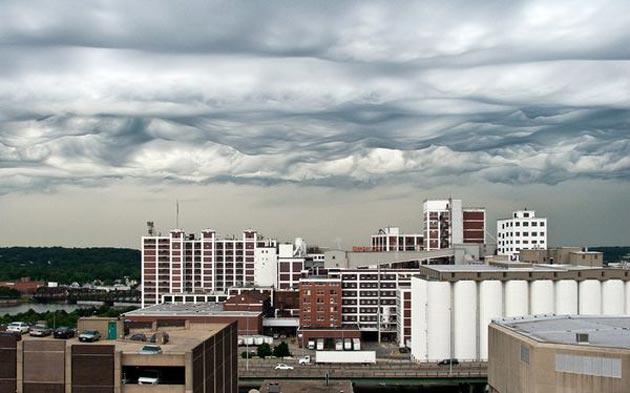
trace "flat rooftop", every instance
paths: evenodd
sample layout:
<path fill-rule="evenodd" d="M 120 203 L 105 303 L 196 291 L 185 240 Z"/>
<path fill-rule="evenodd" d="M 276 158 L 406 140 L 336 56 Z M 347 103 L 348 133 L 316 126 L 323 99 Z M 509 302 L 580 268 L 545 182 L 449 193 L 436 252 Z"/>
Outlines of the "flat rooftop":
<path fill-rule="evenodd" d="M 224 310 L 223 303 L 218 303 L 210 302 L 206 303 L 166 304 L 155 305 L 132 311 L 123 314 L 128 317 L 139 316 L 180 316 L 184 317 L 197 316 L 258 316 L 262 312 L 252 311 L 228 311 Z"/>
<path fill-rule="evenodd" d="M 529 281 L 542 280 L 570 280 L 581 281 L 589 279 L 603 281 L 611 279 L 618 279 L 624 281 L 630 281 L 630 269 L 571 265 L 549 264 L 498 263 L 488 264 L 436 265 L 425 265 L 419 266 L 416 276 L 428 280 L 456 282 L 460 280 L 473 280 L 477 281 L 490 280 L 499 280 L 503 281 L 516 280 L 525 280 Z"/>
<path fill-rule="evenodd" d="M 161 328 L 156 331 L 148 329 L 132 329 L 126 339 L 107 340 L 103 339 L 93 342 L 79 342 L 78 335 L 70 339 L 55 339 L 50 336 L 46 337 L 32 337 L 26 334 L 21 337 L 25 341 L 40 341 L 53 340 L 57 342 L 65 342 L 67 347 L 78 344 L 85 345 L 116 345 L 116 351 L 120 351 L 124 354 L 137 354 L 144 345 L 159 345 L 163 354 L 183 354 L 190 351 L 209 338 L 216 334 L 228 325 L 221 323 L 214 324 L 205 324 L 202 326 L 190 328 L 176 327 L 169 327 Z M 147 342 L 128 340 L 133 334 L 144 333 L 148 337 L 157 332 L 166 332 L 169 336 L 169 342 L 165 344 L 154 344 Z"/>
<path fill-rule="evenodd" d="M 497 325 L 505 327 L 517 333 L 528 337 L 542 343 L 552 343 L 585 346 L 606 347 L 630 349 L 630 316 L 605 316 L 565 315 L 561 316 L 551 315 L 544 316 L 534 316 L 498 319 L 493 321 Z M 576 343 L 576 333 L 588 333 L 588 343 Z"/>
<path fill-rule="evenodd" d="M 449 265 L 423 265 L 421 268 L 433 270 L 437 272 L 446 272 L 450 273 L 455 272 L 507 272 L 512 270 L 525 271 L 531 271 L 542 272 L 546 271 L 551 272 L 577 270 L 586 270 L 601 269 L 596 267 L 571 265 L 549 264 L 530 264 L 518 262 L 503 262 L 499 265 L 477 264 Z"/>

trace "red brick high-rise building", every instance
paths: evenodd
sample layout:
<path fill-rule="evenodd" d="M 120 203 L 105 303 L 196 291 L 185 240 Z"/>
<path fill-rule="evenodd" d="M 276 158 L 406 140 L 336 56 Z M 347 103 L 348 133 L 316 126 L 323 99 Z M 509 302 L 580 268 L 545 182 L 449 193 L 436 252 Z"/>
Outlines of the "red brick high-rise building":
<path fill-rule="evenodd" d="M 341 279 L 325 278 L 311 277 L 313 278 L 304 278 L 300 280 L 299 290 L 300 294 L 300 328 L 337 328 L 341 327 L 341 302 L 342 296 Z"/>

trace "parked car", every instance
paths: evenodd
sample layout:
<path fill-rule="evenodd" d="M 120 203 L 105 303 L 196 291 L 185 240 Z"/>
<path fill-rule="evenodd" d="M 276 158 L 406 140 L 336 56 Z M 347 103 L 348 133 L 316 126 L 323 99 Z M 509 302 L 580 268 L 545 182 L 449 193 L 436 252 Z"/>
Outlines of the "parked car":
<path fill-rule="evenodd" d="M 150 369 L 142 371 L 138 379 L 138 384 L 141 385 L 156 385 L 160 383 L 161 379 L 161 374 L 159 370 Z"/>
<path fill-rule="evenodd" d="M 147 342 L 147 338 L 146 335 L 141 333 L 136 333 L 138 334 L 133 334 L 130 338 L 130 340 L 137 341 Z"/>
<path fill-rule="evenodd" d="M 53 334 L 54 338 L 63 339 L 67 339 L 75 337 L 75 333 L 74 329 L 67 327 L 60 327 L 55 330 Z"/>
<path fill-rule="evenodd" d="M 298 364 L 301 365 L 306 365 L 310 364 L 311 360 L 310 356 L 309 355 L 305 355 L 307 356 L 300 357 L 298 361 Z"/>
<path fill-rule="evenodd" d="M 161 342 L 158 344 L 164 344 L 168 343 L 170 338 L 167 332 L 161 332 L 162 338 Z M 158 333 L 154 333 L 149 339 L 149 342 L 152 343 L 159 343 L 157 342 L 158 338 Z"/>
<path fill-rule="evenodd" d="M 283 363 L 279 363 L 275 368 L 277 370 L 293 370 L 294 368 L 293 366 L 289 366 L 289 365 Z"/>
<path fill-rule="evenodd" d="M 91 330 L 87 330 L 82 332 L 79 336 L 79 341 L 84 342 L 94 342 L 100 340 L 101 336 L 101 334 L 97 331 Z"/>
<path fill-rule="evenodd" d="M 29 333 L 29 329 L 30 325 L 24 322 L 12 322 L 7 326 L 6 331 L 13 332 L 17 332 L 21 334 Z"/>
<path fill-rule="evenodd" d="M 51 335 L 53 331 L 45 325 L 43 324 L 37 324 L 29 328 L 29 334 L 30 336 L 39 337 L 45 337 Z"/>
<path fill-rule="evenodd" d="M 2 331 L 4 332 L 0 332 L 0 336 L 11 336 L 16 338 L 16 341 L 21 341 L 22 337 L 21 338 L 21 333 L 17 332 L 7 331 Z"/>
<path fill-rule="evenodd" d="M 154 345 L 146 345 L 138 352 L 141 354 L 153 355 L 162 353 L 162 350 L 160 346 Z"/>
<path fill-rule="evenodd" d="M 439 366 L 443 366 L 452 364 L 453 365 L 458 365 L 459 363 L 457 359 L 453 358 L 454 359 L 445 359 L 439 362 L 438 363 Z"/>

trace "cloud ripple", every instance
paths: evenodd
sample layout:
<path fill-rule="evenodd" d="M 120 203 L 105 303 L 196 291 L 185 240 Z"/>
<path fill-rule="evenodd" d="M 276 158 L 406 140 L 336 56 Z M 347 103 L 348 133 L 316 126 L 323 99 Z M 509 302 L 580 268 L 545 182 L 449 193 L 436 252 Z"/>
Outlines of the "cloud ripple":
<path fill-rule="evenodd" d="M 403 183 L 421 186 L 481 180 L 503 183 L 555 183 L 577 178 L 629 180 L 630 176 L 630 4 L 622 1 L 511 2 L 499 5 L 483 2 L 392 3 L 388 2 L 285 3 L 217 2 L 7 2 L 0 7 L 0 193 L 46 189 L 62 184 L 97 186 L 119 178 L 149 183 L 162 181 L 203 183 L 222 182 L 269 184 L 285 182 L 330 186 L 363 187 L 386 183 Z"/>

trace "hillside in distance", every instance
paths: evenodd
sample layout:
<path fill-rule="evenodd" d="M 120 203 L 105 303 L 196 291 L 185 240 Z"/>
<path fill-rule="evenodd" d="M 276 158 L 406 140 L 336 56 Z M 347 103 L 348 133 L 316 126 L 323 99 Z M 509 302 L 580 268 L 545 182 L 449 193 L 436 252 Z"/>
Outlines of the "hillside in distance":
<path fill-rule="evenodd" d="M 74 282 L 84 283 L 99 280 L 109 283 L 126 276 L 132 279 L 140 280 L 140 263 L 141 255 L 139 250 L 123 248 L 76 248 L 54 247 L 6 247 L 0 249 L 0 280 L 14 280 L 24 277 L 30 277 L 34 280 L 51 281 L 68 284 Z"/>
<path fill-rule="evenodd" d="M 588 247 L 589 251 L 598 251 L 603 252 L 604 263 L 608 263 L 621 262 L 623 259 L 630 260 L 630 246 L 610 246 L 608 247 Z"/>

